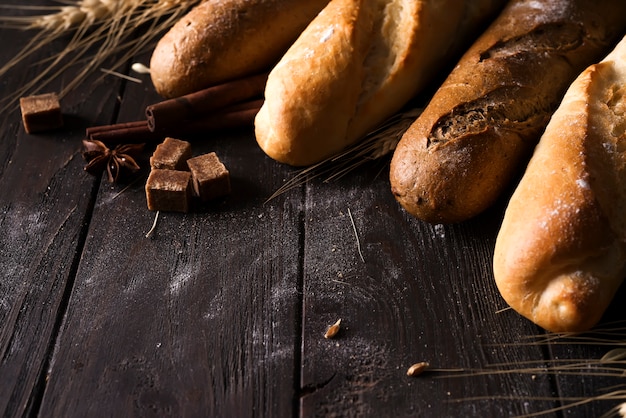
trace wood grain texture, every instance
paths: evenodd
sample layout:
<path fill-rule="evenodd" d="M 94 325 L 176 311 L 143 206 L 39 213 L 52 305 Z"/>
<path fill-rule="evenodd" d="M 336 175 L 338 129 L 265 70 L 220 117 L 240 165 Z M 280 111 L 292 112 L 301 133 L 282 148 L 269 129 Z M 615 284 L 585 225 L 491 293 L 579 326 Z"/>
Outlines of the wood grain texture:
<path fill-rule="evenodd" d="M 0 416 L 269 416 L 273 417 L 358 416 L 422 416 L 427 417 L 516 416 L 565 407 L 544 416 L 557 417 L 601 416 L 621 401 L 616 400 L 567 405 L 575 399 L 586 399 L 624 384 L 624 376 L 571 375 L 547 372 L 550 365 L 593 362 L 623 342 L 623 287 L 602 323 L 613 328 L 601 336 L 606 341 L 586 343 L 572 338 L 545 342 L 552 337 L 506 307 L 493 282 L 490 259 L 506 199 L 479 218 L 453 226 L 429 225 L 409 217 L 394 200 L 389 188 L 388 159 L 368 164 L 330 183 L 316 178 L 267 202 L 267 198 L 297 172 L 264 156 L 254 141 L 252 129 L 190 136 L 195 154 L 215 151 L 231 173 L 233 194 L 221 200 L 196 205 L 189 214 L 161 213 L 152 237 L 146 238 L 156 214 L 147 210 L 144 189 L 150 147 L 146 150 L 136 182 L 112 184 L 84 173 L 79 143 L 87 126 L 142 119 L 145 106 L 159 99 L 145 76 L 141 85 L 106 76 L 100 83 L 87 83 L 62 101 L 68 124 L 63 130 L 45 135 L 25 135 L 17 112 L 0 114 L 0 400 Z M 0 93 L 5 95 L 34 75 L 38 67 L 25 66 L 0 79 Z M 406 377 L 409 365 L 427 360 L 432 368 L 419 377 Z M 18 39 L 0 50 L 0 60 L 8 59 L 26 39 Z M 341 330 L 334 340 L 323 338 L 328 326 L 342 318 Z M 58 81 L 57 88 L 73 76 L 71 70 Z M 148 54 L 134 58 L 147 63 Z"/>
<path fill-rule="evenodd" d="M 547 345 L 551 358 L 556 364 L 567 365 L 578 372 L 574 373 L 560 372 L 555 375 L 556 389 L 563 399 L 561 407 L 565 416 L 579 416 L 583 417 L 602 416 L 608 412 L 611 408 L 623 402 L 623 394 L 625 378 L 623 367 L 623 359 L 619 362 L 601 364 L 600 360 L 612 350 L 624 348 L 624 322 L 625 314 L 622 301 L 626 299 L 626 286 L 622 286 L 616 295 L 613 303 L 605 313 L 603 319 L 592 331 L 580 335 L 564 336 Z M 590 401 L 599 398 L 606 397 L 616 392 L 621 392 L 622 401 L 609 398 L 603 401 Z"/>
<path fill-rule="evenodd" d="M 213 134 L 190 139 L 194 155 L 215 151 L 231 173 L 232 195 L 222 200 L 196 206 L 190 214 L 160 213 L 153 236 L 146 239 L 156 213 L 147 211 L 143 178 L 128 188 L 103 183 L 99 191 L 85 247 L 54 361 L 42 409 L 57 415 L 70 411 L 77 416 L 155 415 L 160 416 L 288 416 L 292 413 L 295 388 L 294 349 L 297 345 L 300 270 L 299 251 L 301 206 L 297 194 L 288 200 L 262 204 L 280 184 L 276 180 L 284 176 L 284 169 L 266 160 L 250 138 L 250 130 L 237 133 Z M 144 107 L 156 98 L 148 86 L 129 85 L 122 101 L 119 120 L 141 118 Z M 252 160 L 258 165 L 252 172 L 249 167 Z M 90 393 L 82 397 L 76 393 Z"/>
<path fill-rule="evenodd" d="M 339 182 L 308 187 L 307 192 L 307 209 L 305 234 L 303 382 L 302 416 L 371 416 L 382 410 L 389 416 L 500 416 L 517 415 L 531 412 L 528 403 L 494 400 L 498 396 L 519 395 L 550 391 L 551 379 L 520 379 L 516 376 L 481 376 L 467 377 L 468 373 L 427 373 L 417 378 L 406 377 L 406 371 L 414 362 L 427 361 L 435 369 L 480 369 L 489 364 L 520 361 L 532 357 L 544 358 L 540 348 L 528 347 L 511 351 L 502 349 L 503 335 L 527 335 L 536 331 L 532 326 L 509 315 L 495 313 L 503 306 L 491 284 L 490 257 L 497 217 L 479 219 L 474 223 L 453 226 L 429 225 L 410 218 L 400 210 L 388 192 L 388 181 L 385 175 L 372 179 L 373 173 L 366 170 Z M 322 338 L 325 328 L 338 318 L 343 320 L 343 330 L 333 341 Z M 358 232 L 364 260 L 358 254 L 352 219 Z M 471 402 L 463 399 L 485 395 L 489 399 Z M 533 407 L 551 407 L 550 401 L 535 403 Z"/>
<path fill-rule="evenodd" d="M 0 129 L 0 264 L 2 268 L 0 284 L 0 416 L 17 416 L 36 408 L 49 357 L 55 340 L 59 319 L 63 312 L 66 295 L 73 281 L 74 270 L 91 208 L 94 179 L 82 172 L 81 142 L 85 119 L 97 117 L 111 117 L 113 110 L 111 92 L 115 91 L 119 84 L 93 86 L 94 77 L 86 81 L 92 88 L 93 96 L 74 94 L 62 99 L 65 128 L 58 132 L 27 135 L 22 127 L 20 113 L 16 107 L 2 115 Z M 23 85 L 38 73 L 42 65 L 33 66 L 29 60 L 29 65 L 25 65 L 2 77 L 3 98 L 13 91 L 12 87 Z M 7 49 L 3 48 L 0 59 L 3 63 L 24 44 L 25 39 L 6 44 L 3 40 L 15 38 L 15 34 L 5 30 L 0 35 Z M 48 88 L 53 91 L 73 77 L 74 70 L 70 70 Z M 35 62 L 49 55 L 46 50 L 32 58 Z"/>

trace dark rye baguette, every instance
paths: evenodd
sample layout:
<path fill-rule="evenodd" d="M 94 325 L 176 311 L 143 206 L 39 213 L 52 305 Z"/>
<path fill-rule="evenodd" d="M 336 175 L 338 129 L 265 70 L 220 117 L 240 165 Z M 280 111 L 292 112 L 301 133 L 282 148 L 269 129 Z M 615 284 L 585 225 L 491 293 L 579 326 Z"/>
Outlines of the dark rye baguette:
<path fill-rule="evenodd" d="M 511 181 L 521 172 L 546 125 L 570 84 L 586 67 L 602 58 L 620 38 L 626 28 L 626 0 L 512 0 L 493 23 L 464 55 L 422 113 L 403 136 L 392 158 L 390 176 L 392 192 L 403 207 L 415 217 L 433 223 L 449 223 L 463 221 L 478 214 L 494 203 Z"/>
<path fill-rule="evenodd" d="M 494 257 L 494 277 L 501 294 L 511 307 L 543 328 L 555 332 L 575 332 L 588 330 L 599 321 L 626 276 L 626 37 L 604 60 L 587 68 L 572 84 L 548 125 L 519 184 L 508 205 L 496 243 Z"/>

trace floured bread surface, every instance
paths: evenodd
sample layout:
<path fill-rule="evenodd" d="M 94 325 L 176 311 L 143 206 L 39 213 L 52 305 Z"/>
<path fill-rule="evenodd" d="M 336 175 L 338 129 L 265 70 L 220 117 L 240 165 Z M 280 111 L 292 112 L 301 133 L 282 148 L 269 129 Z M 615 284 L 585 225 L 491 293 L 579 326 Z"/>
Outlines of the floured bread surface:
<path fill-rule="evenodd" d="M 545 329 L 557 332 L 586 331 L 599 321 L 626 274 L 626 39 L 605 60 L 586 69 L 570 87 L 539 143 L 523 177 L 509 203 L 496 244 L 494 260 L 494 276 L 501 294 L 511 307 Z"/>
<path fill-rule="evenodd" d="M 355 6 L 353 0 L 333 0 L 318 16 L 270 73 L 265 90 L 265 101 L 255 120 L 256 139 L 263 150 L 272 158 L 295 165 L 305 165 L 317 161 L 319 149 L 328 149 L 340 138 L 346 135 L 350 118 L 345 112 L 356 106 L 360 93 L 360 83 L 346 82 L 351 79 L 360 80 L 364 78 L 363 62 L 370 40 L 376 10 L 367 2 Z"/>
<path fill-rule="evenodd" d="M 337 153 L 360 139 L 400 109 L 422 88 L 460 44 L 459 40 L 470 33 L 485 19 L 499 9 L 504 0 L 480 0 L 472 8 L 463 0 L 332 0 L 307 28 L 270 73 L 265 92 L 265 102 L 255 120 L 255 130 L 258 143 L 267 154 L 278 161 L 298 166 L 313 164 Z"/>
<path fill-rule="evenodd" d="M 626 28 L 626 3 L 609 0 L 513 0 L 464 55 L 435 94 L 423 112 L 403 136 L 394 153 L 390 173 L 392 191 L 401 205 L 413 216 L 432 223 L 462 222 L 479 214 L 492 205 L 521 173 L 552 114 L 572 81 L 589 65 L 598 61 L 611 50 Z"/>

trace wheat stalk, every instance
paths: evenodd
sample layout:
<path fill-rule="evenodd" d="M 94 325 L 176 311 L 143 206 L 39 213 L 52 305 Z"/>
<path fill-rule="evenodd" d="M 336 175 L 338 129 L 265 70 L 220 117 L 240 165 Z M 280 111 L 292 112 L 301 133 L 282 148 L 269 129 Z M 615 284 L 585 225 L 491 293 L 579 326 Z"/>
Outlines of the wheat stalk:
<path fill-rule="evenodd" d="M 522 339 L 532 339 L 534 345 L 552 345 L 556 344 L 583 345 L 591 344 L 598 345 L 611 345 L 615 346 L 599 358 L 585 359 L 543 359 L 509 363 L 499 363 L 491 364 L 479 369 L 444 369 L 430 368 L 428 372 L 436 374 L 435 378 L 464 378 L 477 376 L 509 374 L 550 375 L 564 377 L 595 376 L 616 378 L 620 383 L 612 387 L 602 388 L 594 396 L 586 397 L 534 397 L 496 396 L 490 395 L 462 398 L 451 401 L 456 402 L 487 401 L 497 399 L 522 400 L 527 401 L 557 400 L 561 402 L 560 406 L 523 415 L 521 417 L 537 417 L 579 407 L 594 402 L 623 401 L 605 413 L 601 418 L 618 417 L 626 418 L 626 348 L 626 343 L 623 339 L 623 321 L 604 324 L 604 328 L 595 328 L 592 333 L 574 334 L 562 334 L 548 333 L 542 336 L 532 336 Z M 516 341 L 511 343 L 491 345 L 504 347 L 525 345 Z M 607 338 L 599 338 L 598 335 L 605 335 Z"/>
<path fill-rule="evenodd" d="M 400 139 L 406 130 L 422 112 L 423 108 L 413 108 L 396 114 L 383 123 L 380 127 L 365 136 L 363 140 L 343 151 L 322 161 L 297 172 L 295 176 L 290 179 L 267 199 L 267 202 L 290 190 L 318 177 L 325 176 L 324 182 L 335 180 L 347 174 L 368 161 L 378 160 L 394 151 Z"/>
<path fill-rule="evenodd" d="M 61 51 L 42 61 L 34 63 L 43 66 L 42 70 L 28 83 L 9 96 L 0 101 L 0 110 L 3 111 L 16 104 L 18 98 L 27 94 L 40 91 L 70 67 L 79 64 L 81 68 L 77 75 L 58 93 L 61 97 L 84 81 L 86 77 L 112 57 L 117 56 L 115 61 L 109 67 L 111 72 L 123 67 L 135 55 L 145 50 L 159 36 L 173 25 L 184 14 L 202 0 L 79 0 L 59 2 L 59 6 L 42 7 L 32 6 L 0 6 L 0 8 L 9 8 L 32 14 L 24 16 L 0 16 L 0 25 L 7 29 L 35 32 L 30 41 L 11 59 L 0 68 L 0 78 L 11 70 L 37 52 L 47 47 L 57 40 L 68 39 Z M 141 32 L 136 31 L 138 27 L 142 28 Z"/>

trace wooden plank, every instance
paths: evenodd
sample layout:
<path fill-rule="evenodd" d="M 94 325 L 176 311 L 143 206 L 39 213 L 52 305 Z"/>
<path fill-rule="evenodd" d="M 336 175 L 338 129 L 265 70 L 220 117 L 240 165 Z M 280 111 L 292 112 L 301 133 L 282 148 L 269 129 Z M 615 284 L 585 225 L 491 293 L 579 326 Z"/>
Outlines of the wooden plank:
<path fill-rule="evenodd" d="M 619 367 L 608 377 L 586 374 L 555 373 L 549 369 L 556 365 L 575 364 L 581 359 L 597 360 L 611 348 L 623 345 L 623 310 L 614 302 L 604 322 L 617 321 L 608 336 L 610 345 L 581 343 L 566 339 L 559 343 L 547 343 L 555 336 L 545 333 L 511 310 L 507 310 L 492 281 L 491 256 L 504 203 L 472 221 L 450 226 L 429 226 L 409 217 L 398 209 L 388 190 L 388 181 L 383 178 L 371 179 L 372 173 L 363 172 L 335 184 L 310 184 L 307 199 L 307 227 L 305 237 L 304 331 L 301 411 L 303 416 L 322 415 L 369 415 L 381 410 L 393 416 L 502 416 L 538 414 L 621 388 L 622 380 Z M 544 416 L 558 416 L 564 411 L 570 416 L 601 416 L 621 401 L 613 400 L 575 404 Z M 409 379 L 404 375 L 411 362 L 429 361 L 433 368 L 463 368 L 462 373 L 428 372 L 419 378 Z M 325 328 L 341 317 L 344 329 L 335 340 L 323 339 Z M 361 261 L 351 224 L 354 218 L 365 262 Z"/>
<path fill-rule="evenodd" d="M 42 409 L 52 415 L 94 416 L 162 415 L 185 416 L 289 416 L 293 414 L 295 348 L 298 344 L 300 301 L 298 285 L 301 281 L 300 239 L 302 202 L 297 191 L 288 198 L 263 203 L 281 184 L 290 169 L 274 163 L 264 156 L 254 141 L 251 128 L 238 132 L 211 134 L 192 140 L 194 155 L 215 151 L 231 173 L 232 194 L 223 200 L 198 206 L 189 214 L 160 213 L 153 238 L 145 238 L 156 216 L 146 208 L 143 179 L 127 187 L 103 183 L 100 189 L 73 292 L 54 357 Z M 120 120 L 140 119 L 146 105 L 158 100 L 150 86 L 129 84 L 121 105 Z"/>
<path fill-rule="evenodd" d="M 390 192 L 386 172 L 373 179 L 379 168 L 371 168 L 329 184 L 311 183 L 307 190 L 305 239 L 303 363 L 301 412 L 303 416 L 367 416 L 383 411 L 389 416 L 505 416 L 525 414 L 554 406 L 552 401 L 525 402 L 524 396 L 551 394 L 551 377 L 511 374 L 470 375 L 470 370 L 483 369 L 494 364 L 545 358 L 545 352 L 538 346 L 513 346 L 522 337 L 536 333 L 537 329 L 511 312 L 498 312 L 505 306 L 494 286 L 491 273 L 491 254 L 500 214 L 497 209 L 473 221 L 451 226 L 430 226 L 409 217 L 398 207 Z M 406 377 L 409 365 L 425 360 L 435 369 L 464 369 L 464 373 L 431 372 L 417 378 Z M 342 318 L 344 328 L 335 340 L 323 339 L 326 327 Z M 364 261 L 358 253 L 352 219 L 356 227 Z"/>
<path fill-rule="evenodd" d="M 255 145 L 251 130 L 193 138 L 195 153 L 216 151 L 233 174 L 233 194 L 226 199 L 195 208 L 191 214 L 161 214 L 152 238 L 145 237 L 155 217 L 146 208 L 142 182 L 114 185 L 83 174 L 80 143 L 85 126 L 113 121 L 119 91 L 121 104 L 120 122 L 142 118 L 145 105 L 157 99 L 148 82 L 120 89 L 120 80 L 108 77 L 106 84 L 88 85 L 63 100 L 71 124 L 56 135 L 25 136 L 16 113 L 0 115 L 0 264 L 0 413 L 4 415 L 117 416 L 121 415 L 280 416 L 346 415 L 373 416 L 505 416 L 537 413 L 620 386 L 624 377 L 551 375 L 540 368 L 535 372 L 502 372 L 535 364 L 552 365 L 564 360 L 597 359 L 622 342 L 620 328 L 611 331 L 611 344 L 536 344 L 544 333 L 505 307 L 491 279 L 491 255 L 502 206 L 470 222 L 446 227 L 427 225 L 405 215 L 390 195 L 385 165 L 372 164 L 330 184 L 314 180 L 265 204 L 265 200 L 294 171 L 268 160 Z M 616 400 L 569 407 L 551 416 L 599 416 L 621 401 Z M 1 80 L 2 93 L 29 80 L 39 69 L 26 67 Z M 433 371 L 416 378 L 406 377 L 406 369 L 416 361 L 429 361 L 432 368 L 463 370 Z M 623 322 L 623 289 L 605 320 Z M 323 339 L 326 328 L 341 317 L 343 328 L 335 340 Z M 0 60 L 10 57 L 24 37 L 0 50 Z M 69 82 L 75 73 L 70 71 L 55 86 Z"/>
<path fill-rule="evenodd" d="M 626 286 L 622 285 L 614 300 L 601 321 L 592 331 L 572 336 L 563 336 L 553 341 L 549 348 L 552 358 L 556 360 L 555 364 L 562 367 L 569 366 L 568 370 L 563 370 L 555 375 L 559 395 L 562 399 L 562 406 L 564 415 L 589 417 L 594 416 L 620 416 L 616 414 L 610 415 L 609 412 L 626 401 L 626 393 L 624 389 L 624 378 L 626 371 L 623 360 L 613 363 L 601 363 L 601 359 L 612 350 L 617 349 L 624 350 L 625 346 L 624 333 L 624 326 L 626 322 L 626 314 L 621 303 L 626 297 Z"/>
<path fill-rule="evenodd" d="M 66 126 L 58 132 L 27 135 L 23 130 L 19 111 L 4 112 L 0 118 L 0 210 L 0 265 L 3 269 L 0 286 L 0 416 L 18 416 L 25 412 L 36 411 L 43 386 L 50 353 L 71 285 L 93 200 L 94 179 L 82 172 L 81 142 L 87 118 L 109 118 L 115 106 L 108 106 L 118 85 L 92 86 L 93 95 L 72 94 L 61 100 Z M 42 67 L 33 63 L 49 55 L 63 43 L 55 42 L 2 78 L 2 97 L 6 97 L 38 74 Z M 27 39 L 26 33 L 1 30 L 0 37 L 3 41 L 0 59 L 4 64 L 22 47 Z M 74 77 L 75 71 L 69 71 L 45 91 L 55 91 Z M 3 9 L 4 14 L 11 9 Z"/>

